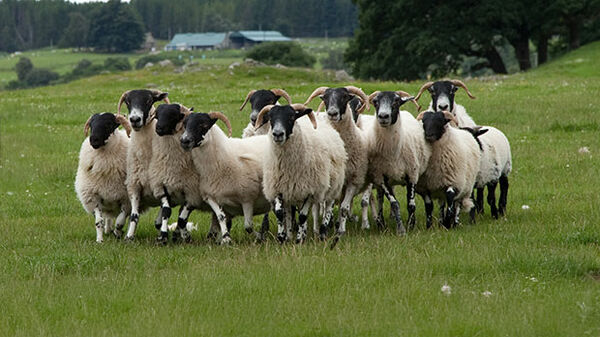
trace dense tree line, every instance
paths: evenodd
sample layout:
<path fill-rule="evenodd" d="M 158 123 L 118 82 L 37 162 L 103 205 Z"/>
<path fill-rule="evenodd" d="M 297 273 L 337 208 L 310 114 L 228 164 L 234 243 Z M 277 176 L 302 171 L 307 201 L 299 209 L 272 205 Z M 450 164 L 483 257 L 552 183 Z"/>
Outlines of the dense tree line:
<path fill-rule="evenodd" d="M 521 71 L 531 68 L 531 42 L 536 47 L 538 65 L 544 63 L 548 58 L 550 38 L 559 36 L 557 44 L 564 43 L 564 49 L 574 49 L 585 43 L 600 38 L 600 0 L 450 0 L 446 1 L 426 0 L 379 0 L 376 6 L 370 0 L 354 0 L 359 9 L 359 26 L 346 53 L 346 60 L 355 75 L 362 78 L 374 78 L 397 80 L 422 78 L 428 74 L 442 76 L 458 69 L 466 56 L 479 58 L 479 67 L 488 67 L 497 73 L 506 73 L 507 69 L 498 47 L 510 44 L 513 48 Z"/>
<path fill-rule="evenodd" d="M 293 37 L 320 36 L 351 36 L 357 24 L 357 12 L 351 0 L 220 0 L 133 0 L 129 3 L 121 3 L 117 0 L 112 0 L 107 3 L 92 3 L 80 4 L 70 3 L 63 0 L 0 0 L 0 51 L 26 50 L 56 45 L 63 47 L 94 47 L 99 50 L 114 51 L 131 50 L 131 43 L 139 45 L 139 24 L 143 32 L 151 32 L 155 38 L 170 39 L 175 33 L 239 30 L 278 30 L 285 34 Z"/>

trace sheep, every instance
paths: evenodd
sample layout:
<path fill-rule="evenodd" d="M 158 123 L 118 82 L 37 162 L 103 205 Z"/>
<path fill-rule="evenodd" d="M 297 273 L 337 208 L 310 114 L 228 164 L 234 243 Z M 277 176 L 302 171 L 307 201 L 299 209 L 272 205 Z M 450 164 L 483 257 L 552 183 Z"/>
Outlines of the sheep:
<path fill-rule="evenodd" d="M 416 205 L 415 200 L 416 186 L 420 177 L 426 169 L 431 153 L 431 149 L 424 139 L 422 125 L 408 112 L 399 109 L 406 102 L 411 101 L 418 106 L 411 95 L 403 91 L 376 91 L 370 95 L 368 99 L 375 107 L 375 115 L 377 122 L 373 124 L 371 150 L 369 156 L 369 174 L 378 191 L 377 195 L 379 204 L 376 219 L 379 226 L 384 227 L 383 213 L 383 196 L 385 195 L 390 202 L 390 209 L 395 219 L 397 233 L 401 235 L 406 233 L 399 210 L 399 204 L 394 194 L 393 186 L 398 184 L 405 185 L 407 189 L 407 197 L 408 223 L 409 227 L 413 227 L 415 223 L 415 213 Z"/>
<path fill-rule="evenodd" d="M 109 113 L 93 114 L 87 121 L 84 128 L 85 136 L 91 128 L 91 135 L 83 141 L 79 156 L 79 162 L 75 182 L 75 191 L 84 209 L 95 216 L 96 240 L 99 243 L 103 242 L 103 231 L 108 224 L 107 217 L 116 218 L 116 227 L 113 232 L 116 237 L 120 237 L 127 215 L 130 211 L 130 206 L 125 186 L 127 149 L 129 145 L 129 136 L 131 128 L 125 116 Z M 125 132 L 118 130 L 119 125 L 123 126 Z"/>
<path fill-rule="evenodd" d="M 258 114 L 263 107 L 273 104 L 278 104 L 278 100 L 283 97 L 287 100 L 288 104 L 293 104 L 289 95 L 284 89 L 272 89 L 268 90 L 263 89 L 259 90 L 251 90 L 247 95 L 239 110 L 242 111 L 248 101 L 250 101 L 251 107 L 250 121 L 246 128 L 243 130 L 242 139 L 256 135 L 263 135 L 268 133 L 268 127 L 264 126 L 255 130 L 255 123 Z"/>
<path fill-rule="evenodd" d="M 463 106 L 455 103 L 454 98 L 456 92 L 459 88 L 463 88 L 466 92 L 469 98 L 475 99 L 465 84 L 459 80 L 446 80 L 448 81 L 427 82 L 421 87 L 414 101 L 418 101 L 424 91 L 428 90 L 431 95 L 432 100 L 427 110 L 440 111 L 450 111 L 455 117 L 459 127 L 472 127 L 476 125 L 472 118 L 468 114 Z"/>
<path fill-rule="evenodd" d="M 157 200 L 153 194 L 150 185 L 150 176 L 149 165 L 153 154 L 152 149 L 153 140 L 156 136 L 154 130 L 156 122 L 153 118 L 154 109 L 153 103 L 163 100 L 169 104 L 168 93 L 156 90 L 139 89 L 141 90 L 130 90 L 123 93 L 118 102 L 118 113 L 120 113 L 122 104 L 126 104 L 129 111 L 129 120 L 134 132 L 132 133 L 130 145 L 127 154 L 127 175 L 126 184 L 131 206 L 130 224 L 125 239 L 129 241 L 133 241 L 137 224 L 139 220 L 139 215 L 149 207 L 155 207 L 168 202 L 166 195 Z M 155 221 L 155 226 L 159 231 L 158 242 L 164 242 L 168 234 L 167 224 L 162 215 L 162 209 Z"/>
<path fill-rule="evenodd" d="M 344 194 L 339 211 L 339 229 L 332 243 L 333 248 L 339 239 L 345 232 L 347 218 L 351 213 L 352 200 L 356 194 L 362 191 L 367 187 L 368 183 L 366 179 L 368 166 L 369 142 L 369 136 L 366 131 L 359 128 L 356 123 L 359 114 L 369 106 L 368 98 L 361 89 L 353 86 L 338 88 L 320 87 L 314 90 L 303 105 L 308 105 L 315 97 L 319 96 L 322 100 L 326 107 L 326 115 L 334 129 L 338 132 L 343 142 L 348 158 L 346 165 L 344 189 Z M 351 103 L 355 97 L 359 97 L 364 103 Z M 356 108 L 356 117 L 354 116 L 352 106 Z"/>
<path fill-rule="evenodd" d="M 475 207 L 470 211 L 474 212 L 483 213 L 483 199 L 484 187 L 488 186 L 488 195 L 487 200 L 490 207 L 492 216 L 496 219 L 500 216 L 504 215 L 506 208 L 508 189 L 509 185 L 508 180 L 508 175 L 512 169 L 512 161 L 509 141 L 501 131 L 491 126 L 479 126 L 472 128 L 463 128 L 470 132 L 476 137 L 481 149 L 482 153 L 479 171 L 477 175 L 475 187 L 477 192 L 477 197 L 475 200 Z M 496 208 L 495 191 L 498 181 L 500 184 L 500 199 Z M 473 213 L 470 217 L 474 217 Z"/>
<path fill-rule="evenodd" d="M 473 135 L 466 131 L 453 127 L 451 123 L 458 123 L 454 115 L 447 111 L 427 111 L 419 113 L 417 119 L 422 121 L 422 127 L 424 131 L 425 139 L 431 146 L 431 155 L 428 166 L 418 182 L 418 189 L 426 194 L 428 198 L 432 197 L 441 201 L 441 213 L 440 220 L 447 229 L 458 225 L 458 217 L 461 205 L 467 213 L 473 206 L 471 196 L 479 168 L 481 157 L 481 151 L 478 144 Z M 431 227 L 431 213 L 433 206 L 426 208 L 427 214 L 427 227 Z"/>
<path fill-rule="evenodd" d="M 199 189 L 203 199 L 211 208 L 216 215 L 221 231 L 221 244 L 227 244 L 232 241 L 226 223 L 227 215 L 244 214 L 244 227 L 248 233 L 253 233 L 252 219 L 255 211 L 261 214 L 270 211 L 270 206 L 262 192 L 262 158 L 268 142 L 267 136 L 263 135 L 243 139 L 239 138 L 228 138 L 220 128 L 214 124 L 219 120 L 224 121 L 231 137 L 231 126 L 229 120 L 220 112 L 194 113 L 184 119 L 184 126 L 185 130 L 181 136 L 180 143 L 183 149 L 191 152 L 195 170 L 202 178 Z M 262 240 L 266 229 L 263 222 L 263 229 L 257 235 L 257 240 Z"/>
<path fill-rule="evenodd" d="M 301 104 L 283 106 L 269 105 L 263 108 L 257 117 L 256 128 L 263 127 L 267 116 L 270 124 L 270 140 L 264 155 L 263 172 L 263 192 L 268 201 L 272 202 L 278 225 L 277 239 L 282 243 L 291 237 L 291 205 L 299 206 L 298 234 L 295 241 L 300 244 L 305 240 L 307 230 L 306 225 L 307 215 L 312 203 L 313 229 L 316 235 L 321 206 L 323 209 L 323 222 L 318 230 L 321 239 L 325 240 L 332 215 L 333 202 L 340 196 L 345 177 L 347 155 L 341 138 L 324 117 L 320 117 L 319 128 L 313 110 Z M 311 122 L 301 117 L 306 115 Z"/>

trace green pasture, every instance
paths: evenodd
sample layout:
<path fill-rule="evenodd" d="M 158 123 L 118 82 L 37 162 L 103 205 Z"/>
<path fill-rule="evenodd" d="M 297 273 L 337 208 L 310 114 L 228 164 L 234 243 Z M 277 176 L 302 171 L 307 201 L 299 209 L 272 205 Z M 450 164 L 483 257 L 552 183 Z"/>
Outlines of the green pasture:
<path fill-rule="evenodd" d="M 511 141 L 513 162 L 506 218 L 491 220 L 488 207 L 473 226 L 463 214 L 461 226 L 453 230 L 425 229 L 423 202 L 417 202 L 417 228 L 402 238 L 390 230 L 360 231 L 360 224 L 350 223 L 348 233 L 332 252 L 325 244 L 311 239 L 303 245 L 279 245 L 272 236 L 263 245 L 255 245 L 243 229 L 241 217 L 233 220 L 232 246 L 217 246 L 205 240 L 210 216 L 194 212 L 190 220 L 200 225 L 190 245 L 154 246 L 153 210 L 141 217 L 135 243 L 127 244 L 108 237 L 103 244 L 96 244 L 93 217 L 85 213 L 75 195 L 73 186 L 85 120 L 95 112 L 116 111 L 117 101 L 124 90 L 151 86 L 169 92 L 169 98 L 201 111 L 221 110 L 231 119 L 235 137 L 240 135 L 250 112 L 237 110 L 250 89 L 283 87 L 296 102 L 302 102 L 317 86 L 344 86 L 328 72 L 303 69 L 241 66 L 229 70 L 226 62 L 206 63 L 179 74 L 168 67 L 96 76 L 57 86 L 5 92 L 0 96 L 0 217 L 3 231 L 0 240 L 0 335 L 7 336 L 289 336 L 600 336 L 600 118 L 596 108 L 600 86 L 600 43 L 593 43 L 528 73 L 464 80 L 477 99 L 471 100 L 461 91 L 456 98 L 479 124 L 501 128 Z M 404 90 L 415 94 L 424 81 L 407 83 L 355 82 L 368 94 L 375 90 Z M 0 78 L 5 79 L 9 61 L 0 58 Z M 52 61 L 45 64 L 32 58 L 35 67 L 54 66 Z M 397 187 L 401 205 L 405 205 L 404 189 Z M 56 54 L 56 63 L 71 56 Z M 415 114 L 413 105 L 405 108 Z M 271 234 L 276 227 L 272 217 Z"/>

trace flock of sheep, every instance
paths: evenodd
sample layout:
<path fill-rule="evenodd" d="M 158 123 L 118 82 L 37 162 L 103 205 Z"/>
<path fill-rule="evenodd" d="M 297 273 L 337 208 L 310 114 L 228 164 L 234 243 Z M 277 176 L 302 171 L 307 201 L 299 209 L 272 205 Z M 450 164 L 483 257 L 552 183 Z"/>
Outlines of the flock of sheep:
<path fill-rule="evenodd" d="M 463 107 L 453 101 L 456 91 L 462 87 L 470 98 L 474 98 L 463 82 L 456 80 L 426 82 L 415 97 L 403 91 L 376 91 L 368 96 L 359 88 L 352 86 L 336 88 L 318 87 L 303 104 L 293 104 L 289 95 L 282 89 L 250 90 L 240 110 L 250 101 L 251 108 L 250 121 L 241 138 L 231 138 L 231 124 L 222 112 L 199 113 L 180 104 L 170 104 L 167 93 L 156 90 L 131 90 L 123 93 L 118 103 L 118 113 L 93 114 L 84 126 L 86 137 L 81 148 L 75 188 L 84 209 L 95 216 L 96 242 L 102 242 L 104 233 L 111 231 L 118 238 L 122 237 L 127 215 L 130 222 L 124 239 L 133 241 L 140 214 L 152 207 L 160 207 L 155 223 L 159 243 L 167 244 L 171 228 L 173 241 L 190 241 L 188 218 L 194 209 L 213 213 L 208 236 L 223 244 L 229 243 L 232 216 L 244 215 L 244 229 L 261 241 L 269 229 L 268 211 L 273 211 L 277 219 L 277 240 L 282 243 L 295 237 L 296 243 L 302 243 L 307 237 L 308 212 L 312 211 L 313 233 L 325 241 L 334 222 L 337 228 L 331 242 L 332 249 L 346 231 L 346 224 L 352 214 L 351 206 L 355 196 L 361 193 L 362 229 L 370 228 L 368 213 L 370 207 L 378 226 L 384 227 L 383 202 L 387 197 L 398 234 L 406 234 L 394 185 L 406 185 L 409 229 L 415 225 L 415 195 L 419 194 L 424 199 L 427 228 L 433 224 L 433 198 L 440 203 L 439 223 L 450 229 L 458 224 L 460 210 L 469 211 L 473 222 L 476 212 L 483 213 L 484 186 L 488 187 L 487 198 L 493 218 L 505 214 L 511 159 L 510 144 L 502 132 L 492 126 L 477 126 Z M 410 100 L 420 109 L 417 102 L 426 89 L 432 97 L 428 108 L 416 117 L 399 108 Z M 180 205 L 177 225 L 170 228 L 168 222 L 174 205 Z M 254 214 L 264 214 L 260 231 L 253 231 Z M 323 101 L 316 112 L 306 106 L 317 96 Z M 214 124 L 220 120 L 227 126 L 228 135 Z M 123 102 L 129 110 L 129 119 L 120 114 Z M 375 107 L 375 116 L 361 114 L 371 106 Z M 333 208 L 339 201 L 338 220 L 334 221 Z M 496 207 L 495 188 L 500 183 L 499 203 Z M 377 189 L 377 200 L 372 200 L 372 189 Z M 279 105 L 278 100 L 283 97 L 289 105 Z M 158 100 L 166 103 L 155 107 Z"/>

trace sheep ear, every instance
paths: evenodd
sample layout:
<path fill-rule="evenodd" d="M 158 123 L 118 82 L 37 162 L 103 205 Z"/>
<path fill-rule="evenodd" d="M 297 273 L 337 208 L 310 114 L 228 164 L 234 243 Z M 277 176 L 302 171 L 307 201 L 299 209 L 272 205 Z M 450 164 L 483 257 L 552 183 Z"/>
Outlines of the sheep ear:
<path fill-rule="evenodd" d="M 153 92 L 153 98 L 155 102 L 158 101 L 162 101 L 166 99 L 168 95 L 168 92 Z"/>
<path fill-rule="evenodd" d="M 297 119 L 314 111 L 310 108 L 307 108 L 303 110 L 296 110 L 295 118 Z"/>

